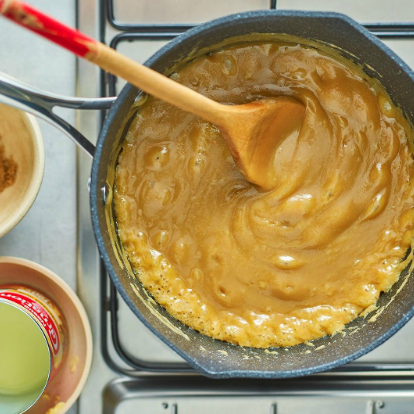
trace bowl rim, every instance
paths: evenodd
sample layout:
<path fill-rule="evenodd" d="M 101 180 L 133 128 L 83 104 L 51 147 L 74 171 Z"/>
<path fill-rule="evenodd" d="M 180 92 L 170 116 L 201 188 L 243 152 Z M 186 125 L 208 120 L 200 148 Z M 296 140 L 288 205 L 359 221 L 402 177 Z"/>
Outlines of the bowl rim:
<path fill-rule="evenodd" d="M 13 264 L 35 270 L 40 273 L 48 279 L 54 284 L 59 286 L 65 293 L 72 302 L 77 310 L 82 323 L 86 338 L 85 345 L 86 354 L 85 363 L 82 374 L 78 383 L 70 397 L 64 402 L 65 404 L 59 412 L 59 414 L 65 414 L 73 405 L 82 391 L 85 385 L 89 375 L 92 363 L 93 347 L 92 333 L 90 323 L 85 309 L 79 298 L 74 291 L 65 281 L 52 271 L 37 263 L 23 258 L 8 256 L 0 256 L 0 264 Z"/>
<path fill-rule="evenodd" d="M 44 146 L 42 134 L 36 118 L 32 115 L 21 110 L 16 109 L 21 114 L 25 121 L 25 123 L 30 134 L 34 149 L 33 157 L 34 159 L 32 175 L 28 189 L 25 193 L 22 201 L 16 209 L 4 226 L 0 227 L 0 238 L 7 234 L 11 230 L 21 221 L 28 212 L 33 204 L 40 190 L 43 179 L 45 163 Z"/>

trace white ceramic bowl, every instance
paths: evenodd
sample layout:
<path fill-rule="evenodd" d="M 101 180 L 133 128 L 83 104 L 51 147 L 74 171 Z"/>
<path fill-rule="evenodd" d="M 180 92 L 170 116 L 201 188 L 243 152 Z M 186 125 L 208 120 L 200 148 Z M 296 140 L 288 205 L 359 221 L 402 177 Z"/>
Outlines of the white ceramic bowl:
<path fill-rule="evenodd" d="M 19 223 L 29 210 L 35 200 L 40 188 L 43 177 L 44 167 L 44 150 L 42 136 L 37 122 L 33 116 L 6 105 L 0 104 L 0 145 L 4 145 L 6 157 L 12 156 L 18 167 L 16 178 L 14 184 L 4 189 L 0 194 L 0 238 L 8 232 Z"/>
<path fill-rule="evenodd" d="M 44 293 L 52 299 L 59 308 L 66 320 L 68 331 L 67 344 L 67 354 L 55 377 L 50 381 L 41 397 L 25 414 L 63 414 L 67 412 L 79 396 L 86 382 L 90 370 L 92 359 L 92 337 L 90 325 L 84 308 L 78 297 L 68 285 L 54 273 L 42 266 L 28 260 L 11 257 L 0 257 L 0 286 L 10 284 L 18 284 L 30 286 Z M 92 406 L 90 413 L 94 413 Z"/>

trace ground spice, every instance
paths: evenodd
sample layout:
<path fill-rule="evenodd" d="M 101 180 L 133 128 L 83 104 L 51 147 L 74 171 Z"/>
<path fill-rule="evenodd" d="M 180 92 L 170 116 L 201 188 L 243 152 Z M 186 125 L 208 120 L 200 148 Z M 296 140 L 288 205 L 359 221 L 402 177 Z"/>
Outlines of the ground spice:
<path fill-rule="evenodd" d="M 6 157 L 4 145 L 1 145 L 1 136 L 0 139 L 0 193 L 6 188 L 10 186 L 15 183 L 18 167 L 17 163 L 13 160 L 12 156 Z"/>

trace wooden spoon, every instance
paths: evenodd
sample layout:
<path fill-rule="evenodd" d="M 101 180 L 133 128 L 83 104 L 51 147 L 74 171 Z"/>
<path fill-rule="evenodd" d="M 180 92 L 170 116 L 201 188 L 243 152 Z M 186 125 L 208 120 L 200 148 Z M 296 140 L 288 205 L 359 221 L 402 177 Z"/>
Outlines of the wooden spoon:
<path fill-rule="evenodd" d="M 219 128 L 238 168 L 247 180 L 266 189 L 271 189 L 274 185 L 277 172 L 273 164 L 275 149 L 289 135 L 299 130 L 305 114 L 305 106 L 294 98 L 286 97 L 279 97 L 272 99 L 265 99 L 242 105 L 226 105 L 220 104 L 122 55 L 114 50 L 82 33 L 59 22 L 27 4 L 16 0 L 0 0 L 0 14 L 64 47 L 79 56 L 86 59 L 107 71 L 126 80 L 133 85 L 158 98 L 203 118 Z"/>

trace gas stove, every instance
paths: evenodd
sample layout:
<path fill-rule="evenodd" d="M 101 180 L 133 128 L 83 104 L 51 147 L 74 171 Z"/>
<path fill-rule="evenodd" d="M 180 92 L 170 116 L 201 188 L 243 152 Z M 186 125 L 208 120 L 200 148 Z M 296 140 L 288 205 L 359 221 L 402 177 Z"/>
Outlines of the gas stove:
<path fill-rule="evenodd" d="M 273 414 L 310 413 L 364 413 L 368 414 L 414 413 L 414 319 L 383 345 L 355 362 L 330 372 L 303 378 L 279 381 L 237 380 L 210 380 L 197 373 L 144 326 L 120 298 L 109 279 L 99 258 L 90 220 L 88 186 L 91 163 L 90 157 L 78 149 L 77 160 L 78 178 L 77 199 L 78 235 L 77 246 L 78 268 L 78 293 L 88 312 L 94 335 L 94 358 L 90 377 L 78 403 L 78 414 L 100 413 L 107 414 L 151 413 L 180 414 L 216 412 L 221 413 L 268 413 Z M 319 0 L 211 0 L 207 1 L 177 0 L 78 0 L 78 26 L 80 30 L 100 40 L 137 61 L 143 62 L 171 39 L 199 23 L 228 14 L 250 10 L 267 8 L 336 11 L 347 14 L 365 25 L 414 68 L 414 3 L 410 0 L 388 1 L 384 0 L 348 1 L 333 0 L 326 2 Z M 78 61 L 77 94 L 84 97 L 115 96 L 122 88 L 124 82 L 98 70 L 85 62 Z M 97 137 L 104 114 L 84 111 L 78 114 L 77 126 L 86 137 Z"/>

